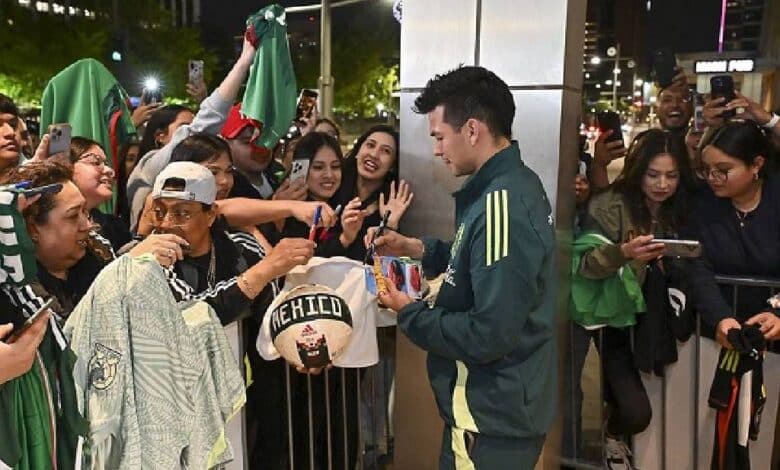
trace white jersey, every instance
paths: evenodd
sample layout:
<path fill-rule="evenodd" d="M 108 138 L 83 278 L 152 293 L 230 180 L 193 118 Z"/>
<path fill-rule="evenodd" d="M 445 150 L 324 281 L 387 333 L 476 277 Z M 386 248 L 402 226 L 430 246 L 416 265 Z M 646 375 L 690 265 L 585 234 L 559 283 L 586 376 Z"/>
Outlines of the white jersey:
<path fill-rule="evenodd" d="M 355 368 L 372 366 L 378 362 L 378 349 L 376 331 L 379 310 L 376 297 L 366 289 L 363 265 L 356 261 L 342 257 L 332 258 L 312 258 L 307 265 L 296 267 L 287 274 L 284 287 L 280 297 L 297 286 L 307 284 L 317 284 L 329 287 L 348 303 L 352 318 L 352 332 L 349 342 L 343 351 L 334 361 L 333 366 L 348 368 Z M 273 360 L 279 358 L 280 354 L 273 344 L 270 324 L 271 312 L 275 306 L 271 305 L 264 317 L 257 341 L 257 347 L 260 354 L 265 360 Z"/>
<path fill-rule="evenodd" d="M 67 320 L 64 332 L 78 358 L 73 371 L 80 411 L 90 421 L 91 459 L 89 468 L 133 469 L 140 468 L 210 468 L 232 460 L 232 451 L 224 436 L 225 424 L 245 403 L 245 393 L 240 371 L 213 309 L 205 303 L 176 304 L 162 269 L 149 254 L 134 259 L 126 254 L 104 268 Z"/>

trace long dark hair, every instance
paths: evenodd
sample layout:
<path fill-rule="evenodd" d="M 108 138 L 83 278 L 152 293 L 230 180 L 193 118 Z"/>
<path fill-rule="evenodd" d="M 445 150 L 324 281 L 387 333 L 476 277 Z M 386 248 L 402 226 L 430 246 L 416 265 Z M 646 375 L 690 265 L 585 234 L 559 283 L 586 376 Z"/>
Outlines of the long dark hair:
<path fill-rule="evenodd" d="M 394 139 L 396 152 L 393 165 L 390 169 L 385 177 L 385 181 L 381 187 L 371 195 L 363 201 L 363 208 L 367 207 L 378 200 L 380 194 L 388 195 L 391 182 L 397 180 L 397 176 L 399 171 L 399 134 L 394 128 L 388 125 L 381 124 L 373 126 L 360 136 L 352 148 L 344 158 L 342 170 L 342 183 L 334 199 L 345 205 L 351 200 L 358 195 L 357 180 L 358 182 L 357 161 L 357 155 L 360 149 L 367 139 L 373 134 L 378 132 L 388 134 Z"/>
<path fill-rule="evenodd" d="M 143 137 L 140 144 L 139 153 L 139 158 L 144 156 L 150 151 L 158 148 L 155 135 L 159 132 L 167 132 L 168 126 L 175 121 L 178 115 L 182 112 L 186 111 L 191 112 L 190 108 L 180 105 L 166 105 L 153 112 L 146 126 Z"/>
<path fill-rule="evenodd" d="M 665 226 L 678 230 L 685 222 L 687 207 L 687 192 L 692 183 L 692 179 L 689 159 L 683 138 L 659 129 L 652 129 L 639 134 L 631 144 L 625 162 L 625 166 L 619 177 L 612 185 L 613 190 L 623 196 L 628 204 L 629 212 L 637 227 L 648 233 L 652 230 L 652 217 L 646 202 L 646 197 L 642 189 L 643 179 L 652 160 L 660 154 L 669 154 L 674 161 L 680 176 L 678 187 L 674 194 L 662 203 L 658 215 L 658 222 Z"/>

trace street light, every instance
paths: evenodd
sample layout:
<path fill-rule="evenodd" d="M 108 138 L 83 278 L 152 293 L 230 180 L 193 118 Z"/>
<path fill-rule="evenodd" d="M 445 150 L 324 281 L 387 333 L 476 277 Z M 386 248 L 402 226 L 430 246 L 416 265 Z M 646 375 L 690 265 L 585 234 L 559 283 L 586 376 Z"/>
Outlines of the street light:
<path fill-rule="evenodd" d="M 645 82 L 641 79 L 637 79 L 635 82 L 636 86 L 640 86 L 641 87 L 644 83 Z"/>
<path fill-rule="evenodd" d="M 601 62 L 601 58 L 598 56 L 593 56 L 590 61 L 591 64 L 594 65 L 599 65 Z"/>
<path fill-rule="evenodd" d="M 154 92 L 158 90 L 160 85 L 159 81 L 156 77 L 152 76 L 148 76 L 150 77 L 145 78 L 143 82 L 143 87 L 147 90 L 151 92 Z"/>

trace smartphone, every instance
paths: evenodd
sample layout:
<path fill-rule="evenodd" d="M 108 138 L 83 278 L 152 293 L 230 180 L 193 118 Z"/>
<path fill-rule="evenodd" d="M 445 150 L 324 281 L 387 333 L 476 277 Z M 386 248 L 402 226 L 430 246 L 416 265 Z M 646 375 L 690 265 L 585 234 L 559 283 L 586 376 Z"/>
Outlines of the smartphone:
<path fill-rule="evenodd" d="M 47 311 L 53 302 L 54 298 L 52 297 L 46 301 L 42 307 L 38 310 L 23 323 L 15 327 L 9 336 L 7 342 L 12 342 L 28 329 L 43 313 Z"/>
<path fill-rule="evenodd" d="M 28 198 L 41 194 L 56 194 L 60 192 L 63 187 L 63 183 L 55 183 L 51 184 L 33 188 L 25 189 L 20 192 Z"/>
<path fill-rule="evenodd" d="M 704 96 L 694 90 L 691 93 L 694 105 L 694 114 L 692 132 L 697 133 L 703 133 L 706 129 L 707 125 L 704 119 L 703 111 L 704 107 Z"/>
<path fill-rule="evenodd" d="M 309 117 L 316 106 L 317 106 L 318 94 L 317 90 L 303 89 L 299 97 L 296 112 L 296 121 L 300 121 L 304 118 Z"/>
<path fill-rule="evenodd" d="M 151 90 L 144 88 L 142 92 L 141 100 L 142 104 L 153 104 L 162 103 L 163 97 L 162 91 L 159 89 Z"/>
<path fill-rule="evenodd" d="M 51 124 L 48 129 L 48 133 L 50 138 L 49 143 L 49 155 L 53 155 L 64 152 L 69 153 L 71 143 L 72 129 L 71 125 L 66 123 L 59 124 Z"/>
<path fill-rule="evenodd" d="M 578 170 L 577 175 L 584 176 L 582 177 L 587 177 L 587 163 L 581 160 L 578 163 Z"/>
<path fill-rule="evenodd" d="M 661 239 L 653 239 L 650 243 L 663 243 L 665 246 L 665 256 L 673 257 L 694 258 L 701 256 L 701 245 L 699 241 L 693 240 Z"/>
<path fill-rule="evenodd" d="M 597 124 L 601 132 L 604 133 L 612 129 L 612 133 L 606 140 L 606 142 L 619 141 L 623 143 L 623 137 L 619 114 L 612 111 L 605 111 L 597 114 Z"/>
<path fill-rule="evenodd" d="M 292 161 L 292 166 L 290 174 L 290 182 L 300 179 L 306 180 L 310 163 L 310 160 L 306 159 L 298 159 Z"/>
<path fill-rule="evenodd" d="M 188 65 L 188 75 L 190 84 L 196 84 L 204 82 L 204 60 L 189 60 Z"/>
<path fill-rule="evenodd" d="M 734 90 L 734 83 L 733 78 L 729 75 L 717 75 L 710 78 L 711 91 L 711 99 L 725 98 L 724 105 L 732 101 L 736 98 Z M 728 110 L 721 113 L 721 118 L 728 119 L 734 117 L 736 114 L 736 110 Z"/>
<path fill-rule="evenodd" d="M 665 48 L 654 51 L 653 60 L 653 71 L 656 81 L 660 88 L 666 88 L 672 84 L 676 71 L 677 64 L 674 52 L 671 49 Z"/>

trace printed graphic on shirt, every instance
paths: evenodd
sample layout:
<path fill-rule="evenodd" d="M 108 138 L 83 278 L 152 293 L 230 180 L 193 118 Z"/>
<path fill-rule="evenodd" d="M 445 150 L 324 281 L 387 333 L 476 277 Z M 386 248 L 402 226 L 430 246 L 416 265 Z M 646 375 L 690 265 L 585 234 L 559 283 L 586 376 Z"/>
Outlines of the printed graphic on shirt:
<path fill-rule="evenodd" d="M 121 357 L 120 353 L 99 343 L 94 343 L 94 352 L 88 364 L 89 376 L 88 382 L 90 386 L 98 390 L 103 390 L 107 389 L 114 383 L 117 373 L 117 367 L 120 361 Z"/>
<path fill-rule="evenodd" d="M 509 255 L 509 223 L 508 190 L 497 190 L 486 195 L 486 265 L 490 266 Z"/>

